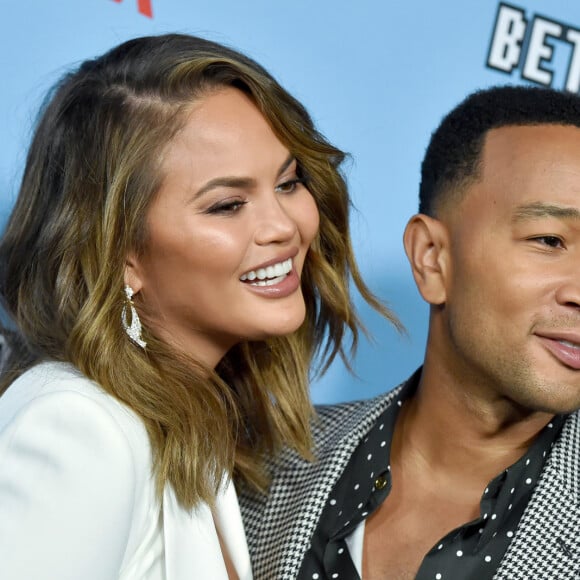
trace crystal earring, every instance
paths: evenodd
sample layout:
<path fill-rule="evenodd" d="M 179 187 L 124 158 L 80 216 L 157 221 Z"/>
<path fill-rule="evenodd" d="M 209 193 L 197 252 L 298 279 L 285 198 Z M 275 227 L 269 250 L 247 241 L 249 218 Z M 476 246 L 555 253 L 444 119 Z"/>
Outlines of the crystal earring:
<path fill-rule="evenodd" d="M 126 284 L 124 290 L 126 298 L 122 309 L 121 320 L 124 330 L 133 342 L 144 349 L 147 343 L 141 338 L 142 326 L 137 312 L 134 305 L 132 298 L 134 294 L 133 288 Z M 130 312 L 130 323 L 128 319 L 128 309 Z"/>

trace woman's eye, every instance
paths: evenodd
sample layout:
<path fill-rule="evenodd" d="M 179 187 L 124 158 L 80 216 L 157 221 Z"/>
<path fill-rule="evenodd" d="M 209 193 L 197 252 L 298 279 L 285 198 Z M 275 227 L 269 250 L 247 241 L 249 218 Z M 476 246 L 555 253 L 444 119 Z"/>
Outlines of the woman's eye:
<path fill-rule="evenodd" d="M 559 237 L 550 235 L 540 236 L 531 239 L 532 240 L 549 247 L 554 248 L 563 247 L 563 242 Z"/>
<path fill-rule="evenodd" d="M 286 181 L 276 186 L 275 191 L 281 193 L 293 193 L 299 185 L 304 183 L 304 179 L 296 178 L 291 180 Z"/>
<path fill-rule="evenodd" d="M 240 200 L 234 200 L 236 201 L 221 202 L 214 205 L 209 208 L 206 213 L 213 214 L 224 214 L 222 215 L 232 214 L 237 212 L 248 202 Z"/>

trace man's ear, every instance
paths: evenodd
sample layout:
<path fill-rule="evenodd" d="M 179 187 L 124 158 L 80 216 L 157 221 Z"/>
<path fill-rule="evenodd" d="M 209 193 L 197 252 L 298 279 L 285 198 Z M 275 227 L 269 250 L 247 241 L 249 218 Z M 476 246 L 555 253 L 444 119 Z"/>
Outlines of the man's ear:
<path fill-rule="evenodd" d="M 136 295 L 142 288 L 143 286 L 143 278 L 141 272 L 140 263 L 135 253 L 131 252 L 127 256 L 125 261 L 124 284 L 130 286 Z"/>
<path fill-rule="evenodd" d="M 446 302 L 447 296 L 447 288 L 451 271 L 448 231 L 441 221 L 423 214 L 417 214 L 410 219 L 405 229 L 403 240 L 405 249 L 418 290 L 426 302 L 432 305 L 440 305 Z"/>

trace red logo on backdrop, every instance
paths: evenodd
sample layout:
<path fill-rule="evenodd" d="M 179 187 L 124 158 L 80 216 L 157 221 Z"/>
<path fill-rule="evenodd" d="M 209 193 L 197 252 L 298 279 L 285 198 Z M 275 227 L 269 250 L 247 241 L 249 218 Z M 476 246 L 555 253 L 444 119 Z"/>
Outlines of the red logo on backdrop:
<path fill-rule="evenodd" d="M 150 18 L 154 17 L 153 16 L 152 7 L 152 0 L 137 0 L 137 5 L 139 13 L 140 13 Z M 115 2 L 120 3 L 124 0 L 113 0 Z"/>

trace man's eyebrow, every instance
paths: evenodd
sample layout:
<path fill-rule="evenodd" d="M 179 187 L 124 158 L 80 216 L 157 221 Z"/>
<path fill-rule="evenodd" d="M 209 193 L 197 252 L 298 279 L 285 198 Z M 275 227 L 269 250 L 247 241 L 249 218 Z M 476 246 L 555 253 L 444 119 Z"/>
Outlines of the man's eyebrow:
<path fill-rule="evenodd" d="M 549 204 L 542 202 L 536 202 L 517 207 L 513 215 L 512 220 L 514 222 L 518 222 L 535 219 L 549 217 L 560 219 L 573 219 L 580 220 L 580 210 L 576 208 L 572 207 Z"/>
<path fill-rule="evenodd" d="M 256 184 L 256 179 L 245 177 L 225 176 L 214 178 L 209 181 L 191 196 L 191 201 L 195 201 L 213 189 L 222 187 L 229 188 L 253 188 Z M 290 154 L 284 161 L 278 170 L 276 176 L 277 178 L 281 176 L 295 160 L 294 156 Z"/>

